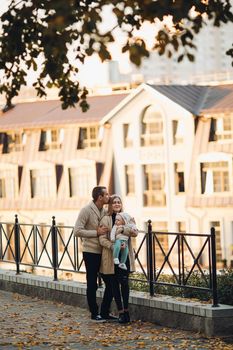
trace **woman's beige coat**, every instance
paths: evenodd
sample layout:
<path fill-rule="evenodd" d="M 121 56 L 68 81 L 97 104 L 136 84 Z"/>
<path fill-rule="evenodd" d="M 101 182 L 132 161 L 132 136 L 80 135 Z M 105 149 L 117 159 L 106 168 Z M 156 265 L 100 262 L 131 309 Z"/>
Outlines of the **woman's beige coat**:
<path fill-rule="evenodd" d="M 110 234 L 112 227 L 112 216 L 110 215 L 105 215 L 101 221 L 101 224 L 108 227 L 109 228 L 109 232 L 107 235 L 103 235 L 99 236 L 99 240 L 100 244 L 103 248 L 102 250 L 102 254 L 100 272 L 104 274 L 114 274 L 113 250 L 113 242 L 110 241 Z M 130 270 L 131 272 L 135 271 L 135 261 L 134 254 L 130 237 L 135 237 L 137 236 L 137 232 L 135 232 L 129 229 L 125 228 L 124 231 L 124 235 L 130 236 L 128 242 L 129 254 Z"/>

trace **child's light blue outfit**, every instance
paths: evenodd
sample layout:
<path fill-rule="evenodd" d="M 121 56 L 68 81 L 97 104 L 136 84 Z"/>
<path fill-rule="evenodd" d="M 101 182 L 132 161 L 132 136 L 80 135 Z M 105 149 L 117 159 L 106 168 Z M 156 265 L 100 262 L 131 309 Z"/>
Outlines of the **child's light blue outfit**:
<path fill-rule="evenodd" d="M 125 225 L 122 225 L 118 226 L 115 224 L 112 229 L 110 235 L 110 240 L 115 243 L 114 244 L 113 251 L 113 256 L 114 264 L 120 265 L 119 266 L 119 267 L 127 271 L 126 262 L 129 251 L 128 244 L 129 236 L 124 234 L 124 226 L 133 230 L 137 230 L 136 225 L 132 222 L 134 221 L 129 214 L 121 212 L 120 213 L 116 214 L 121 216 L 125 223 Z M 121 246 L 123 242 L 125 244 L 125 248 L 121 250 Z M 119 254 L 120 256 L 120 261 L 119 258 Z"/>
<path fill-rule="evenodd" d="M 116 240 L 114 244 L 113 253 L 113 257 L 114 259 L 119 258 L 119 255 L 121 251 L 120 261 L 120 263 L 124 263 L 125 264 L 126 262 L 129 250 L 128 247 L 128 238 L 127 240 L 121 239 L 116 239 Z M 124 243 L 125 243 L 125 249 L 123 249 L 121 250 L 121 244 Z"/>

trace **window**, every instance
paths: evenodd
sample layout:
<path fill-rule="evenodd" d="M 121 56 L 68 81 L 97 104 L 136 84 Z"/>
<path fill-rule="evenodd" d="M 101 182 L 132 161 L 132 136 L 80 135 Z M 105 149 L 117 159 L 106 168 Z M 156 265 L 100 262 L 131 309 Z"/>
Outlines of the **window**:
<path fill-rule="evenodd" d="M 11 131 L 13 132 L 1 133 L 0 134 L 0 145 L 1 153 L 7 153 L 23 151 L 24 147 L 26 143 L 26 134 L 23 132 L 15 132 Z"/>
<path fill-rule="evenodd" d="M 216 119 L 212 118 L 211 117 L 210 129 L 209 138 L 209 142 L 212 142 L 217 140 L 216 133 Z"/>
<path fill-rule="evenodd" d="M 175 163 L 175 190 L 176 194 L 183 193 L 185 192 L 184 172 L 184 164 L 182 163 Z"/>
<path fill-rule="evenodd" d="M 183 124 L 181 120 L 173 120 L 172 122 L 173 140 L 173 145 L 183 143 L 184 135 L 184 128 Z"/>
<path fill-rule="evenodd" d="M 164 190 L 165 184 L 165 174 L 164 165 L 162 164 L 149 164 L 143 166 L 144 176 L 144 205 L 147 206 L 165 206 L 166 204 L 166 198 Z"/>
<path fill-rule="evenodd" d="M 185 222 L 181 221 L 180 221 L 178 222 L 177 223 L 177 231 L 181 233 L 185 233 L 186 231 L 186 226 Z"/>
<path fill-rule="evenodd" d="M 47 136 L 46 131 L 43 131 L 42 129 L 40 139 L 39 151 L 43 151 L 47 150 L 46 142 Z"/>
<path fill-rule="evenodd" d="M 217 140 L 232 140 L 233 138 L 233 115 L 226 115 L 222 117 L 217 119 L 216 128 L 216 132 Z"/>
<path fill-rule="evenodd" d="M 216 118 L 211 118 L 211 122 L 210 133 L 209 141 L 212 141 L 233 140 L 233 116 L 232 114 L 228 114 L 226 115 L 220 116 Z"/>
<path fill-rule="evenodd" d="M 163 145 L 164 142 L 163 137 L 163 119 L 161 114 L 155 106 L 149 106 L 146 110 L 142 118 L 142 124 L 141 145 L 144 146 Z"/>
<path fill-rule="evenodd" d="M 79 130 L 79 135 L 78 144 L 77 148 L 80 149 L 92 148 L 96 148 L 100 147 L 99 132 L 99 127 L 97 126 L 92 126 L 90 127 L 81 127 Z"/>
<path fill-rule="evenodd" d="M 60 149 L 62 145 L 64 137 L 64 129 L 51 129 L 49 130 L 42 130 L 41 133 L 39 149 L 39 151 L 44 151 L 52 149 Z"/>
<path fill-rule="evenodd" d="M 36 169 L 30 170 L 31 188 L 31 197 L 34 198 L 36 197 L 41 198 L 47 198 L 52 197 L 54 193 L 53 191 L 53 187 L 52 185 L 55 180 L 53 177 L 53 173 L 51 168 L 47 168 L 43 169 Z"/>
<path fill-rule="evenodd" d="M 1 170 L 0 175 L 0 198 L 15 198 L 16 194 L 16 175 L 14 170 L 10 169 L 6 170 Z"/>
<path fill-rule="evenodd" d="M 201 193 L 204 194 L 209 194 L 225 192 L 231 191 L 230 190 L 229 175 L 228 162 L 223 161 L 221 162 L 210 162 L 202 163 L 201 166 Z"/>
<path fill-rule="evenodd" d="M 185 241 L 183 241 L 182 245 L 181 250 L 183 250 L 183 257 L 186 270 L 187 269 L 191 269 L 191 268 L 193 264 L 193 260 L 192 255 L 189 250 L 188 245 L 192 250 L 192 236 L 189 236 L 185 235 Z M 186 232 L 186 223 L 183 221 L 177 221 L 176 224 L 177 232 L 185 234 Z M 180 258 L 178 255 L 178 240 L 175 246 L 174 252 L 176 252 L 175 261 L 177 264 L 178 266 L 179 258 Z M 175 238 L 175 236 L 173 236 L 173 241 Z M 201 262 L 202 257 L 201 255 L 200 260 Z"/>
<path fill-rule="evenodd" d="M 5 180 L 4 178 L 0 178 L 0 198 L 5 198 L 6 196 L 6 191 Z"/>
<path fill-rule="evenodd" d="M 37 235 L 38 245 L 39 256 L 43 250 L 43 254 L 46 254 L 44 247 L 47 249 L 48 249 L 47 242 L 46 242 L 49 232 L 50 227 L 45 224 L 47 223 L 39 223 L 37 226 L 37 230 L 38 237 Z"/>
<path fill-rule="evenodd" d="M 54 129 L 56 130 L 51 130 L 50 134 L 49 132 L 50 137 L 49 148 L 52 149 L 56 149 L 61 147 L 61 141 L 62 135 L 61 137 L 62 131 L 60 130 Z"/>
<path fill-rule="evenodd" d="M 156 267 L 161 266 L 164 261 L 164 256 L 160 247 L 157 241 L 155 241 L 155 251 L 156 263 Z M 168 227 L 167 222 L 157 221 L 159 222 L 152 222 L 152 228 L 153 232 L 160 232 L 164 232 L 164 233 L 168 231 Z M 168 239 L 168 235 L 166 234 L 161 234 L 157 233 L 157 235 L 156 236 L 166 255 L 169 249 Z"/>
<path fill-rule="evenodd" d="M 125 170 L 126 188 L 126 194 L 134 194 L 135 192 L 135 181 L 134 170 L 134 166 L 132 165 L 127 165 L 125 166 Z"/>
<path fill-rule="evenodd" d="M 221 237 L 221 231 L 220 222 L 218 221 L 214 221 L 210 223 L 210 227 L 214 227 L 215 229 L 216 248 L 216 259 L 217 263 L 218 263 L 222 262 L 223 258 L 222 257 Z"/>
<path fill-rule="evenodd" d="M 96 179 L 94 175 L 93 168 L 88 165 L 83 165 L 79 167 L 73 167 L 68 169 L 69 175 L 69 183 L 70 197 L 89 197 L 92 189 L 95 185 L 95 183 Z"/>
<path fill-rule="evenodd" d="M 124 143 L 124 147 L 132 147 L 133 145 L 133 141 L 132 128 L 131 124 L 123 124 L 123 135 Z"/>

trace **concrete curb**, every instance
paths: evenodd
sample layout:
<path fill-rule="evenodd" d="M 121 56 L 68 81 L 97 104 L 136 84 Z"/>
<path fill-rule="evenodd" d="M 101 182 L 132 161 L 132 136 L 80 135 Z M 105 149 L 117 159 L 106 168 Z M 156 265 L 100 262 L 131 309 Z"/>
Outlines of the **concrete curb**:
<path fill-rule="evenodd" d="M 149 293 L 131 291 L 129 300 L 130 306 L 130 312 L 133 318 L 156 323 L 165 326 L 203 333 L 208 336 L 219 335 L 229 335 L 233 334 L 233 307 L 228 305 L 220 305 L 214 308 L 210 305 L 199 302 L 183 301 L 177 300 L 169 296 L 158 296 L 150 297 Z M 45 276 L 39 276 L 26 273 L 22 273 L 18 275 L 13 271 L 0 270 L 0 289 L 32 296 L 36 296 L 43 299 L 54 300 L 65 304 L 74 305 L 85 308 L 87 307 L 86 300 L 86 284 L 72 281 L 53 281 L 52 278 Z M 100 288 L 97 292 L 98 299 L 101 300 L 103 293 L 103 288 Z"/>

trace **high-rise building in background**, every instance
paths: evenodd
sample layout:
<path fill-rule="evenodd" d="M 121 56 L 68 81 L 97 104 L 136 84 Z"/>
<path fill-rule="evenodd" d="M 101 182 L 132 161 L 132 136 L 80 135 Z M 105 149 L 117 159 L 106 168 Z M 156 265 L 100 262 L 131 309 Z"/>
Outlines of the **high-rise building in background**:
<path fill-rule="evenodd" d="M 233 79 L 232 58 L 225 53 L 232 47 L 233 35 L 233 24 L 229 23 L 219 28 L 209 24 L 197 35 L 195 37 L 194 43 L 198 48 L 192 52 L 195 54 L 195 62 L 190 62 L 186 57 L 182 62 L 178 63 L 176 57 L 169 58 L 164 55 L 160 57 L 157 52 L 151 52 L 149 58 L 143 59 L 142 64 L 139 68 L 132 64 L 132 71 L 127 75 L 122 75 L 119 68 L 117 81 L 116 75 L 117 65 L 110 62 L 109 67 L 110 72 L 109 77 L 110 83 L 123 82 L 139 83 L 146 82 L 160 84 L 182 84 L 209 83 L 227 81 L 232 81 Z M 115 79 L 111 79 L 113 75 Z"/>

